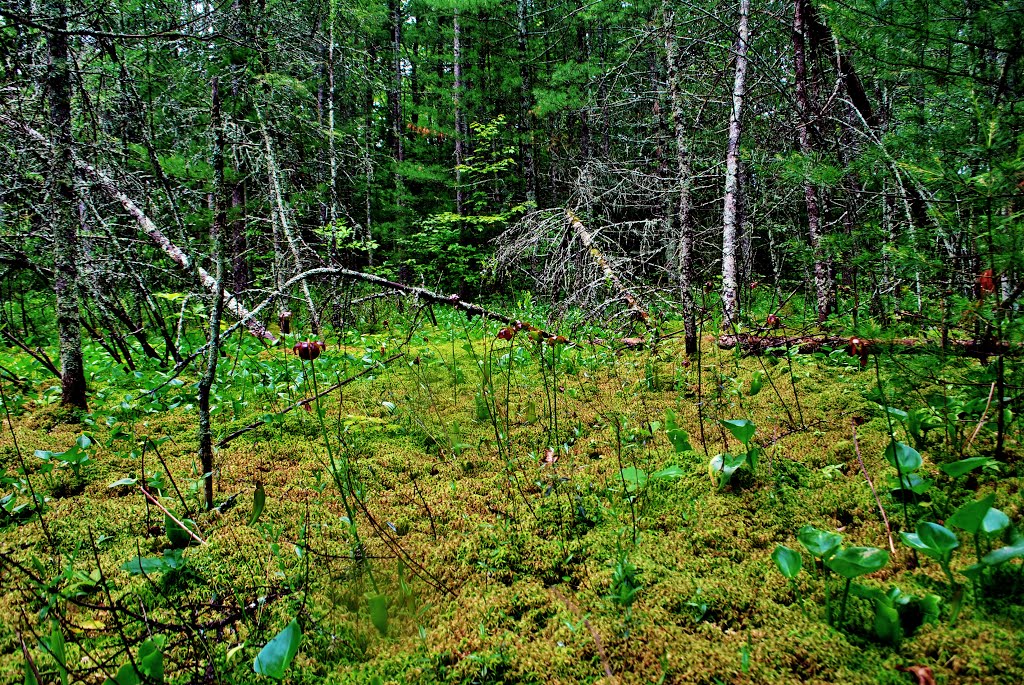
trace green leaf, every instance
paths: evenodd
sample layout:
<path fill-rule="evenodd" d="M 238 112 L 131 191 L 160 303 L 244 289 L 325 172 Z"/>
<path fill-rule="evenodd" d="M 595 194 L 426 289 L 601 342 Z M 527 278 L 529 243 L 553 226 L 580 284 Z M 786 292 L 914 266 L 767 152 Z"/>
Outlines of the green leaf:
<path fill-rule="evenodd" d="M 129 477 L 127 477 L 116 481 L 108 485 L 108 489 L 111 489 L 123 486 L 127 486 L 134 485 L 138 483 L 138 479 Z"/>
<path fill-rule="evenodd" d="M 755 424 L 746 419 L 736 419 L 732 420 L 725 420 L 721 421 L 722 425 L 726 427 L 735 438 L 741 442 L 744 446 L 748 446 L 750 440 L 753 436 L 756 430 Z"/>
<path fill-rule="evenodd" d="M 34 672 L 28 661 L 26 660 L 23 665 L 24 672 L 24 676 L 22 685 L 39 685 Z"/>
<path fill-rule="evenodd" d="M 139 648 L 137 661 L 138 667 L 142 674 L 154 681 L 162 683 L 164 679 L 163 657 L 162 650 L 166 640 L 165 636 L 159 635 L 145 641 Z"/>
<path fill-rule="evenodd" d="M 382 594 L 368 596 L 367 598 L 371 620 L 374 625 L 382 636 L 387 634 L 388 624 L 388 605 L 386 596 Z"/>
<path fill-rule="evenodd" d="M 121 569 L 134 575 L 171 571 L 181 567 L 184 562 L 182 555 L 181 550 L 168 550 L 163 556 L 149 557 L 137 557 L 122 565 Z"/>
<path fill-rule="evenodd" d="M 177 548 L 187 547 L 193 540 L 192 536 L 185 529 L 169 516 L 165 513 L 165 533 L 172 547 Z M 190 519 L 185 519 L 181 521 L 194 532 L 197 528 L 195 523 Z"/>
<path fill-rule="evenodd" d="M 665 468 L 651 474 L 650 479 L 671 478 L 677 478 L 686 475 L 683 469 L 678 465 L 670 465 Z"/>
<path fill-rule="evenodd" d="M 792 580 L 799 574 L 802 568 L 802 558 L 799 553 L 783 545 L 778 545 L 771 556 L 781 574 L 788 579 Z"/>
<path fill-rule="evenodd" d="M 991 508 L 986 514 L 981 526 L 981 531 L 990 537 L 998 534 L 1009 527 L 1011 522 L 1006 514 L 999 509 Z"/>
<path fill-rule="evenodd" d="M 897 645 L 902 637 L 902 630 L 898 612 L 893 606 L 880 602 L 876 604 L 876 610 L 873 625 L 874 630 L 879 639 L 891 645 Z"/>
<path fill-rule="evenodd" d="M 743 464 L 746 460 L 746 455 L 733 455 L 726 453 L 717 455 L 710 460 L 708 468 L 709 475 L 718 488 L 723 488 L 731 479 L 734 474 Z"/>
<path fill-rule="evenodd" d="M 825 562 L 829 568 L 844 578 L 851 579 L 878 571 L 889 562 L 889 554 L 884 550 L 872 547 L 850 547 L 839 551 Z"/>
<path fill-rule="evenodd" d="M 760 371 L 755 371 L 752 376 L 748 392 L 748 396 L 755 396 L 762 390 L 763 384 L 763 373 Z"/>
<path fill-rule="evenodd" d="M 253 497 L 253 504 L 252 513 L 248 522 L 250 526 L 256 523 L 264 511 L 266 500 L 266 496 L 263 484 L 261 482 L 257 484 Z"/>
<path fill-rule="evenodd" d="M 839 547 L 842 541 L 842 534 L 821 530 L 805 524 L 798 532 L 797 539 L 812 556 L 826 560 L 832 556 Z"/>
<path fill-rule="evenodd" d="M 966 503 L 959 508 L 947 521 L 949 525 L 965 531 L 973 535 L 980 530 L 987 513 L 994 503 L 996 494 L 991 493 L 980 500 Z"/>
<path fill-rule="evenodd" d="M 942 563 L 947 563 L 953 552 L 959 545 L 959 541 L 953 532 L 941 525 L 930 522 L 920 522 L 917 526 L 915 533 L 900 532 L 900 536 L 907 545 Z"/>
<path fill-rule="evenodd" d="M 625 483 L 628 492 L 634 492 L 637 488 L 642 487 L 647 483 L 648 477 L 645 471 L 632 466 L 620 470 L 620 477 Z"/>
<path fill-rule="evenodd" d="M 1011 544 L 997 549 L 989 553 L 982 558 L 982 562 L 989 566 L 996 566 L 1016 558 L 1024 557 L 1024 537 L 1019 537 Z"/>
<path fill-rule="evenodd" d="M 104 681 L 104 685 L 141 685 L 141 679 L 138 673 L 131 663 L 123 664 L 113 679 L 108 678 Z"/>
<path fill-rule="evenodd" d="M 962 476 L 977 468 L 978 468 L 989 462 L 989 458 L 983 457 L 972 457 L 951 463 L 940 465 L 939 468 L 947 475 L 954 478 Z"/>
<path fill-rule="evenodd" d="M 47 637 L 41 637 L 40 641 L 44 649 L 53 659 L 56 663 L 62 685 L 68 685 L 69 679 L 69 674 L 67 668 L 65 641 L 59 625 L 55 620 L 52 626 L 51 636 Z"/>
<path fill-rule="evenodd" d="M 300 627 L 297 619 L 293 619 L 290 623 L 269 642 L 263 647 L 253 662 L 253 668 L 255 673 L 279 680 L 283 679 L 286 671 L 297 653 L 302 636 Z"/>
<path fill-rule="evenodd" d="M 923 461 L 919 452 L 905 443 L 892 440 L 885 450 L 885 458 L 892 466 L 897 467 L 897 462 L 899 470 L 905 475 L 917 470 L 922 466 Z"/>
<path fill-rule="evenodd" d="M 689 437 L 686 431 L 679 427 L 677 416 L 671 408 L 667 408 L 665 414 L 666 434 L 676 453 L 680 453 L 694 451 L 689 441 Z"/>

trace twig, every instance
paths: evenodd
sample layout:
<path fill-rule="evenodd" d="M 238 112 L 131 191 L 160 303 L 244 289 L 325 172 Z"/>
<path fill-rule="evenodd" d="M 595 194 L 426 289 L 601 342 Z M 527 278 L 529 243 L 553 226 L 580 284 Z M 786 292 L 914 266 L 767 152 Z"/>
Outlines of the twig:
<path fill-rule="evenodd" d="M 853 441 L 855 452 L 863 474 L 872 492 L 877 504 L 886 529 L 890 548 L 892 554 L 896 554 L 891 528 L 886 513 L 871 479 L 868 473 L 862 458 L 857 437 L 856 425 L 851 418 L 851 426 L 853 434 Z"/>
<path fill-rule="evenodd" d="M 583 623 L 590 633 L 594 641 L 597 652 L 606 677 L 610 679 L 614 677 L 609 661 L 599 634 L 589 621 L 586 616 L 582 616 L 579 609 L 572 600 L 562 593 L 556 588 L 552 588 L 551 592 L 566 605 L 576 618 L 582 618 Z"/>
<path fill-rule="evenodd" d="M 994 381 L 991 385 L 985 408 L 974 431 L 964 447 L 962 452 L 965 452 L 971 445 L 983 426 L 992 400 L 996 385 Z"/>
<path fill-rule="evenodd" d="M 208 543 L 196 534 L 187 526 L 181 521 L 167 510 L 164 506 L 141 486 L 139 486 L 139 489 L 150 502 L 164 513 L 169 518 L 185 531 L 194 539 L 202 545 L 206 545 Z"/>

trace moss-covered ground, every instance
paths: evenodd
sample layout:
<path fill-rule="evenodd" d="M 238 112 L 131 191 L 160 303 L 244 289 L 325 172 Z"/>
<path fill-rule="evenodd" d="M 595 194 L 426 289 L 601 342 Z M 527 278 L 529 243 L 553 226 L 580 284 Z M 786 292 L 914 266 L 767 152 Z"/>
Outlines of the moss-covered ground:
<path fill-rule="evenodd" d="M 984 367 L 977 361 L 882 356 L 864 368 L 843 350 L 830 354 L 745 358 L 702 340 L 701 354 L 687 359 L 677 337 L 632 349 L 573 330 L 570 345 L 537 344 L 524 331 L 505 341 L 497 326 L 438 314 L 439 325 L 380 324 L 369 333 L 337 335 L 314 364 L 234 337 L 221 360 L 213 417 L 219 438 L 262 418 L 268 422 L 219 448 L 215 463 L 216 511 L 202 512 L 194 374 L 173 383 L 155 365 L 130 374 L 91 351 L 92 413 L 78 417 L 58 407 L 52 381 L 4 385 L 7 416 L 0 442 L 5 518 L 0 519 L 0 682 L 23 682 L 28 658 L 45 682 L 59 682 L 59 670 L 40 637 L 61 633 L 71 682 L 101 683 L 137 654 L 139 642 L 161 634 L 166 682 L 256 683 L 252 663 L 262 647 L 297 616 L 303 638 L 284 680 L 293 683 L 914 683 L 906 667 L 927 666 L 938 683 L 1024 683 L 1024 576 L 1019 558 L 988 570 L 972 583 L 961 572 L 976 561 L 973 540 L 962 532 L 951 566 L 965 599 L 954 624 L 952 590 L 939 564 L 905 545 L 898 534 L 920 521 L 944 522 L 961 505 L 989 493 L 1014 525 L 1022 523 L 1020 427 L 1011 418 L 1003 456 L 954 479 L 939 467 L 969 456 L 994 456 L 996 423 Z M 846 546 L 873 546 L 890 552 L 889 564 L 856 584 L 941 599 L 940 616 L 899 639 L 882 640 L 875 632 L 875 602 L 852 595 L 842 625 L 827 623 L 823 578 L 795 536 L 804 525 L 841 533 Z M 143 497 L 143 485 L 176 517 L 193 519 L 202 542 L 183 549 L 180 568 L 132 575 L 122 567 L 135 558 L 174 559 L 163 512 Z M 897 439 L 919 449 L 930 490 L 910 497 L 891 492 L 895 471 L 884 458 L 891 423 Z M 752 420 L 759 463 L 743 465 L 724 486 L 707 465 L 717 453 L 745 451 L 720 420 Z M 779 544 L 802 552 L 804 570 L 791 584 L 770 558 Z M 367 369 L 371 371 L 308 407 L 280 414 L 289 405 Z M 929 430 L 910 429 L 881 409 L 885 404 L 926 417 Z M 92 441 L 68 462 L 44 452 L 66 452 L 83 433 Z M 267 494 L 264 511 L 252 522 L 257 485 Z M 843 584 L 831 575 L 833 614 Z M 1006 542 L 981 537 L 982 553 Z M 41 521 L 31 491 L 45 501 Z"/>

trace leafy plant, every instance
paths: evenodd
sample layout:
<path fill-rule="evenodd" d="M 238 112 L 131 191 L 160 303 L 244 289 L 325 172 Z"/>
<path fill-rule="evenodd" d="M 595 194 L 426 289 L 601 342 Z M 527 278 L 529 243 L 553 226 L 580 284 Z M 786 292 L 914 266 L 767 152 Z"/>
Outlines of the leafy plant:
<path fill-rule="evenodd" d="M 166 636 L 158 635 L 144 641 L 140 646 L 134 664 L 130 662 L 121 666 L 114 678 L 108 678 L 104 681 L 104 685 L 140 685 L 144 683 L 164 683 L 163 649 L 166 642 Z"/>
<path fill-rule="evenodd" d="M 298 651 L 302 636 L 301 629 L 297 619 L 292 619 L 289 624 L 263 647 L 253 662 L 253 669 L 255 673 L 279 680 L 283 679 L 287 670 Z"/>
<path fill-rule="evenodd" d="M 917 525 L 916 532 L 910 533 L 904 531 L 900 533 L 901 538 L 908 546 L 937 561 L 948 579 L 953 598 L 952 607 L 951 623 L 955 623 L 960 610 L 963 597 L 962 587 L 956 580 L 951 569 L 950 564 L 953 552 L 961 545 L 953 532 L 941 525 L 931 522 L 921 522 Z"/>
<path fill-rule="evenodd" d="M 853 579 L 878 571 L 889 562 L 889 554 L 884 550 L 872 547 L 851 547 L 839 550 L 825 562 L 830 569 L 842 577 L 846 579 L 839 613 L 838 624 L 842 625 L 845 619 L 846 608 L 851 585 Z"/>

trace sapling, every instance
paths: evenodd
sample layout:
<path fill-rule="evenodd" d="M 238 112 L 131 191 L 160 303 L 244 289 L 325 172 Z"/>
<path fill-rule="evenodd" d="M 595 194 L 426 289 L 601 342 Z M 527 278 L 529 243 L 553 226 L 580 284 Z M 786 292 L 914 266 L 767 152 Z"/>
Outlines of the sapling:
<path fill-rule="evenodd" d="M 778 545 L 771 556 L 781 574 L 790 581 L 790 584 L 797 598 L 802 613 L 806 616 L 806 612 L 802 595 L 796 582 L 796 578 L 802 569 L 802 558 L 799 553 L 783 545 Z"/>

